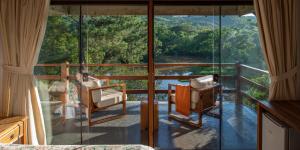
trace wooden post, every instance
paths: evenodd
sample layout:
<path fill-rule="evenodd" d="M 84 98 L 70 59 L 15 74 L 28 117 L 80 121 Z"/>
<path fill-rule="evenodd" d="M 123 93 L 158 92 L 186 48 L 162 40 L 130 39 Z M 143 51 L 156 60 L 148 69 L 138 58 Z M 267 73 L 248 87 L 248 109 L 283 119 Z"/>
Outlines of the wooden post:
<path fill-rule="evenodd" d="M 154 135 L 153 137 L 154 131 L 154 107 L 155 87 L 155 76 L 154 56 L 153 50 L 154 40 L 154 7 L 153 0 L 148 0 L 147 11 L 148 9 L 147 17 L 148 15 L 148 121 L 149 126 L 148 135 L 148 141 L 149 146 L 154 147 Z"/>
<path fill-rule="evenodd" d="M 241 83 L 240 77 L 241 75 L 241 67 L 240 62 L 237 62 L 236 65 L 236 104 L 241 104 L 241 85 L 240 87 Z"/>
<path fill-rule="evenodd" d="M 69 63 L 67 62 L 61 64 L 61 80 L 65 83 L 66 89 L 65 93 L 61 96 L 61 98 L 63 105 L 62 110 L 63 108 L 62 112 L 63 112 L 62 122 L 65 123 L 66 113 L 66 107 L 65 107 L 67 103 L 69 100 Z"/>

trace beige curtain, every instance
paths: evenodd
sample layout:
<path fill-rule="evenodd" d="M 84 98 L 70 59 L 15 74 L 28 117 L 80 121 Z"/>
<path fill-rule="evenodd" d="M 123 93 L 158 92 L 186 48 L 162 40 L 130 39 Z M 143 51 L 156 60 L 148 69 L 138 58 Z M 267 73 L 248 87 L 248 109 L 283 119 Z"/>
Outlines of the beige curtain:
<path fill-rule="evenodd" d="M 1 45 L 4 45 L 1 43 L 1 39 L 0 42 L 0 108 L 2 105 L 2 99 L 1 101 L 2 97 L 2 85 L 3 77 L 2 79 L 3 75 L 3 66 L 2 68 L 3 64 L 3 57 L 1 56 L 3 56 L 1 48 Z M 1 115 L 1 107 L 0 109 L 0 117 Z"/>
<path fill-rule="evenodd" d="M 300 41 L 299 43 L 300 35 L 299 24 L 300 11 L 299 4 L 300 0 L 254 0 L 255 9 L 258 21 L 259 28 L 260 32 L 260 38 L 261 44 L 264 54 L 266 63 L 267 63 L 271 78 L 271 83 L 269 91 L 269 100 L 300 100 L 300 71 L 299 73 L 300 65 Z"/>
<path fill-rule="evenodd" d="M 3 70 L 2 91 L 0 110 L 1 116 L 27 115 L 29 119 L 28 122 L 28 140 L 29 144 L 46 144 L 44 124 L 39 97 L 37 91 L 33 74 L 33 66 L 36 64 L 43 39 L 44 33 L 45 31 L 49 5 L 49 0 L 0 0 L 0 49 L 3 62 L 2 67 Z"/>

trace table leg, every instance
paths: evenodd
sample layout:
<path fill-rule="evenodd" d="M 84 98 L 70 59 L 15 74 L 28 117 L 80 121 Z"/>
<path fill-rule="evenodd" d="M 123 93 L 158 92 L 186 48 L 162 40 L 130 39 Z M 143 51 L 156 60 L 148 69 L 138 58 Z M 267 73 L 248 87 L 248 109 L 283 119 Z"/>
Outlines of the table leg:
<path fill-rule="evenodd" d="M 24 119 L 23 124 L 23 136 L 21 138 L 22 144 L 27 144 L 27 119 Z"/>

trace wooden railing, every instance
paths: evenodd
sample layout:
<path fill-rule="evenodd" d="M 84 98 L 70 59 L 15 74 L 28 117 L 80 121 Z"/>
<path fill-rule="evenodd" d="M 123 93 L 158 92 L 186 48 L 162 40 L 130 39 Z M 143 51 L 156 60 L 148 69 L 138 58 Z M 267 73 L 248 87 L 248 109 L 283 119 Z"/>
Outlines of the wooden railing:
<path fill-rule="evenodd" d="M 245 92 L 240 89 L 240 85 L 244 83 L 256 88 L 263 92 L 269 93 L 268 92 L 268 87 L 259 83 L 255 82 L 248 78 L 242 75 L 241 76 L 241 72 L 247 70 L 253 72 L 255 72 L 262 75 L 269 75 L 269 72 L 265 70 L 260 69 L 246 65 L 237 63 L 237 76 L 238 78 L 236 79 L 239 85 L 237 89 L 239 97 L 237 97 L 237 101 L 239 102 L 241 101 L 240 99 L 241 97 L 245 97 L 253 103 L 255 103 L 259 100 Z"/>
<path fill-rule="evenodd" d="M 209 63 L 179 63 L 181 64 L 173 63 L 156 63 L 155 66 L 157 69 L 165 67 L 196 67 L 194 66 L 201 67 L 233 67 L 236 71 L 236 75 L 223 75 L 220 77 L 224 80 L 230 79 L 235 81 L 235 89 L 227 89 L 226 92 L 236 92 L 237 96 L 236 102 L 241 102 L 241 97 L 244 96 L 254 102 L 257 100 L 246 93 L 241 90 L 241 84 L 245 83 L 255 87 L 263 91 L 267 91 L 269 87 L 266 87 L 247 78 L 241 75 L 242 70 L 248 70 L 264 74 L 268 74 L 267 71 L 256 68 L 238 63 L 225 63 L 221 64 Z M 63 80 L 68 84 L 70 80 L 75 79 L 75 75 L 70 75 L 70 71 L 69 71 L 71 67 L 78 67 L 81 65 L 77 64 L 61 63 L 63 64 L 37 64 L 36 67 L 60 67 L 60 75 L 36 75 L 36 78 L 46 80 Z M 111 76 L 93 76 L 99 79 L 120 80 L 148 80 L 148 75 L 113 75 Z M 90 67 L 124 67 L 143 68 L 147 69 L 147 64 L 84 64 L 81 66 Z M 186 80 L 203 76 L 204 75 L 188 75 L 184 76 L 156 75 L 154 80 Z M 144 89 L 128 89 L 127 92 L 129 94 L 146 94 L 148 90 Z M 167 93 L 167 88 L 162 90 L 155 90 L 155 93 Z"/>

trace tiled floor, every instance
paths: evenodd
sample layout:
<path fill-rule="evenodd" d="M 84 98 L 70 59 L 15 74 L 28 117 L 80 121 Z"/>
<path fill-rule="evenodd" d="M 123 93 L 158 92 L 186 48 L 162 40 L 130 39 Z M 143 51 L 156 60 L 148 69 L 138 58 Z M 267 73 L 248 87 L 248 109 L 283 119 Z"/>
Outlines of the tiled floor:
<path fill-rule="evenodd" d="M 52 144 L 81 144 L 81 140 L 83 144 L 147 144 L 147 132 L 141 132 L 140 129 L 139 102 L 128 102 L 127 106 L 128 114 L 122 118 L 112 121 L 90 127 L 88 127 L 86 121 L 82 121 L 82 129 L 81 127 L 80 116 L 78 116 L 74 119 L 68 119 L 63 126 L 59 119 L 53 122 L 46 118 L 46 125 L 48 138 L 48 142 Z M 219 131 L 220 123 L 219 119 L 204 115 L 203 120 L 203 127 L 199 129 L 183 125 L 174 121 L 169 121 L 167 115 L 167 103 L 163 102 L 159 104 L 159 129 L 155 135 L 155 139 L 156 147 L 160 149 L 219 149 Z M 243 106 L 238 106 L 231 102 L 224 102 L 222 128 L 222 149 L 232 150 L 237 149 L 245 150 L 250 149 L 256 149 L 256 116 L 255 112 Z M 120 109 L 121 106 L 117 106 L 104 112 L 95 114 L 94 117 L 99 117 L 110 114 L 117 113 Z"/>

